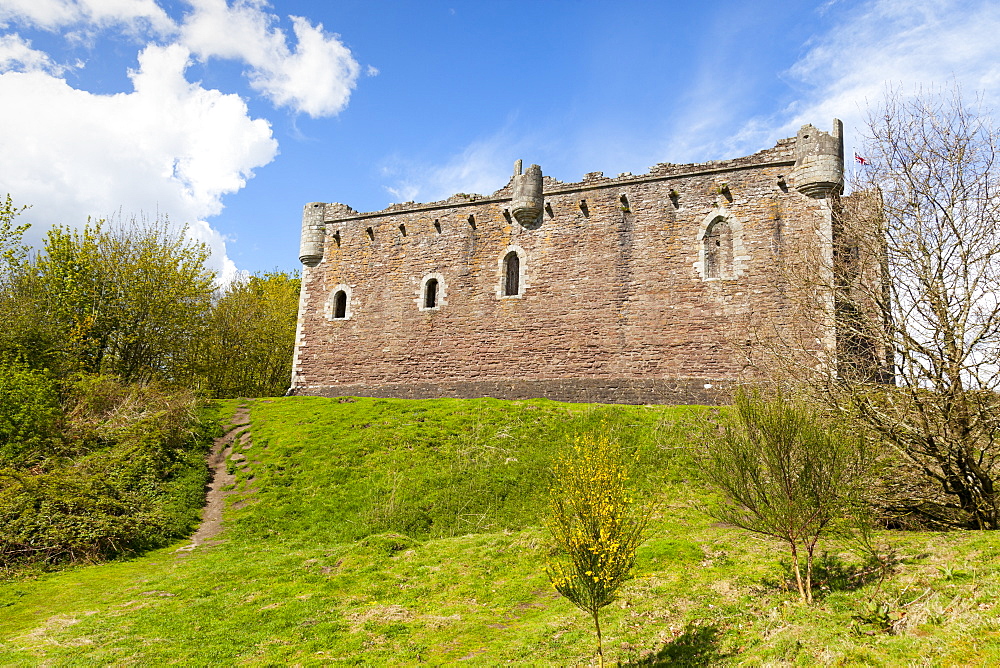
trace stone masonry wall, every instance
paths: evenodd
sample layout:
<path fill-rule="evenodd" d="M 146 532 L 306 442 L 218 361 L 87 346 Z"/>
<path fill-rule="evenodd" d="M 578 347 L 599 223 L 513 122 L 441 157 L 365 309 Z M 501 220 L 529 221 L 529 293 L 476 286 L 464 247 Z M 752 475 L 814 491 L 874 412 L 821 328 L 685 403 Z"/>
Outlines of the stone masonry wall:
<path fill-rule="evenodd" d="M 718 403 L 745 368 L 738 341 L 740 323 L 764 315 L 780 323 L 784 299 L 775 282 L 774 263 L 788 239 L 824 239 L 815 232 L 829 221 L 829 201 L 806 196 L 794 188 L 795 139 L 745 158 L 694 165 L 658 165 L 645 175 L 608 178 L 594 172 L 572 185 L 544 177 L 544 210 L 538 223 L 523 226 L 510 215 L 511 185 L 489 196 L 455 196 L 442 203 L 394 205 L 378 213 L 360 214 L 341 204 L 311 204 L 306 206 L 307 233 L 324 238 L 321 262 L 304 268 L 292 392 L 303 394 L 383 396 L 388 397 L 487 396 L 629 403 Z M 721 278 L 706 278 L 703 238 L 711 221 L 722 218 L 730 225 L 731 246 Z M 521 256 L 521 295 L 503 296 L 503 259 L 511 249 Z M 439 281 L 437 308 L 424 309 L 424 283 L 430 275 Z M 332 296 L 339 289 L 349 294 L 346 319 L 335 319 Z"/>

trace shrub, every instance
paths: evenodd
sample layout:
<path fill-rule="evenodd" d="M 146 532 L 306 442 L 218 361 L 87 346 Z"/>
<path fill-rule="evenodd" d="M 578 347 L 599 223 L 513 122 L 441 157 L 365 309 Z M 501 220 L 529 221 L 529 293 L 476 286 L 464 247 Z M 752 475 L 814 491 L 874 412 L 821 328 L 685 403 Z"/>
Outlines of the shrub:
<path fill-rule="evenodd" d="M 598 643 L 597 648 L 600 664 L 604 664 L 599 611 L 613 601 L 618 588 L 628 578 L 649 519 L 650 506 L 637 507 L 626 461 L 620 446 L 605 435 L 588 435 L 577 437 L 567 453 L 556 460 L 551 491 L 551 510 L 547 526 L 561 558 L 547 564 L 546 572 L 555 589 L 593 619 Z"/>
<path fill-rule="evenodd" d="M 22 466 L 40 458 L 57 437 L 61 413 L 57 388 L 55 383 L 46 372 L 32 369 L 18 361 L 0 362 L 0 466 Z"/>
<path fill-rule="evenodd" d="M 190 532 L 197 523 L 208 473 L 203 457 L 210 435 L 194 411 L 195 401 L 190 391 L 124 384 L 112 376 L 82 377 L 70 388 L 66 421 L 68 450 L 74 459 L 50 459 L 45 467 L 31 471 L 8 469 L 0 474 L 0 566 L 10 567 L 27 562 L 59 563 L 95 560 L 156 547 Z"/>
<path fill-rule="evenodd" d="M 709 450 L 702 456 L 701 469 L 705 478 L 720 494 L 721 500 L 708 510 L 716 518 L 747 530 L 784 541 L 789 548 L 798 589 L 802 602 L 812 603 L 811 580 L 814 550 L 820 537 L 830 529 L 832 522 L 848 513 L 867 485 L 873 459 L 863 436 L 825 424 L 810 407 L 780 395 L 767 399 L 757 390 L 740 390 L 735 394 L 733 411 L 709 431 Z M 805 576 L 800 570 L 800 555 L 805 552 Z"/>

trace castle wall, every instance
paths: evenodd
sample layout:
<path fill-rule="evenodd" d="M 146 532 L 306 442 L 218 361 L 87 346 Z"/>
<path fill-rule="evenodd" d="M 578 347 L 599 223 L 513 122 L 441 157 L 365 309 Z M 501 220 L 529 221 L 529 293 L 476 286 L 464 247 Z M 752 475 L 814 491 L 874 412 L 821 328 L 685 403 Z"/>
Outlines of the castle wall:
<path fill-rule="evenodd" d="M 632 403 L 716 403 L 745 369 L 738 337 L 748 318 L 782 321 L 785 297 L 776 280 L 775 264 L 789 240 L 822 240 L 830 222 L 828 201 L 801 193 L 794 184 L 796 138 L 749 157 L 697 165 L 659 165 L 646 175 L 607 178 L 595 173 L 572 185 L 544 177 L 544 209 L 539 219 L 524 224 L 511 214 L 512 183 L 490 196 L 455 196 L 442 203 L 395 205 L 381 212 L 360 214 L 341 204 L 307 204 L 303 221 L 303 278 L 292 392 L 306 394 L 414 397 L 458 396 L 545 397 L 562 400 Z M 520 256 L 519 295 L 505 296 L 505 258 L 512 250 Z M 717 248 L 719 268 L 709 270 L 704 238 L 714 220 L 725 221 Z M 435 308 L 427 308 L 426 279 L 438 280 Z M 340 315 L 334 296 L 340 290 L 347 298 Z"/>

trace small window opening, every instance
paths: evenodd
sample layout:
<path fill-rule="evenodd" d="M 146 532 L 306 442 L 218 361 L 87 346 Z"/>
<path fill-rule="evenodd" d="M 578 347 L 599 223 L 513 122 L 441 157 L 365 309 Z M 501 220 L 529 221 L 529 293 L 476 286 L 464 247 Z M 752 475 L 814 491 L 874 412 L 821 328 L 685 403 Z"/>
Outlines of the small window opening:
<path fill-rule="evenodd" d="M 347 307 L 347 295 L 344 290 L 340 290 L 335 294 L 334 301 L 334 313 L 333 315 L 334 319 L 346 319 Z"/>
<path fill-rule="evenodd" d="M 437 308 L 438 279 L 430 278 L 425 285 L 425 301 L 424 306 L 428 309 Z"/>
<path fill-rule="evenodd" d="M 370 241 L 374 241 L 375 237 L 373 228 L 369 226 L 366 230 L 366 233 Z"/>
<path fill-rule="evenodd" d="M 504 261 L 505 274 L 504 287 L 504 296 L 510 296 L 519 295 L 519 285 L 520 261 L 519 257 L 515 251 L 511 251 L 506 257 Z"/>
<path fill-rule="evenodd" d="M 335 243 L 338 248 L 341 246 L 341 236 L 339 231 L 338 231 L 333 234 L 333 238 Z"/>
<path fill-rule="evenodd" d="M 405 224 L 401 224 L 398 226 L 401 236 L 406 237 L 407 235 Z"/>
<path fill-rule="evenodd" d="M 507 223 L 511 223 L 512 221 L 512 217 L 510 211 L 510 210 L 505 208 L 503 211 L 503 215 Z"/>
<path fill-rule="evenodd" d="M 476 229 L 476 222 L 474 217 L 471 213 L 468 217 L 468 222 L 470 226 L 472 229 Z"/>
<path fill-rule="evenodd" d="M 547 214 L 548 214 L 549 218 L 554 218 L 554 212 L 552 207 L 550 203 L 546 202 L 544 207 Z"/>
<path fill-rule="evenodd" d="M 438 219 L 434 219 L 433 225 L 437 234 L 441 234 L 442 230 L 441 224 L 440 223 Z"/>
<path fill-rule="evenodd" d="M 730 275 L 733 258 L 732 253 L 732 236 L 730 227 L 725 220 L 717 220 L 710 225 L 705 234 L 704 240 L 705 278 L 722 278 Z"/>

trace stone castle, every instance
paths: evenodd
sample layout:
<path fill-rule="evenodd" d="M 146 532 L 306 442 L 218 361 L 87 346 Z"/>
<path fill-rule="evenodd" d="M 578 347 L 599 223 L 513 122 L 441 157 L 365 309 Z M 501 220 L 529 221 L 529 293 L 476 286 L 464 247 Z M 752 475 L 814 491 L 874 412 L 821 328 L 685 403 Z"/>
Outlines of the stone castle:
<path fill-rule="evenodd" d="M 523 170 L 519 160 L 510 183 L 490 196 L 458 194 L 440 202 L 395 204 L 377 213 L 360 213 L 339 203 L 309 203 L 304 208 L 300 258 L 303 270 L 291 392 L 295 394 L 417 398 L 483 396 L 616 403 L 716 403 L 746 371 L 746 357 L 739 349 L 739 327 L 756 318 L 788 323 L 792 318 L 781 282 L 774 278 L 779 256 L 806 245 L 825 257 L 832 256 L 836 209 L 844 177 L 842 125 L 836 118 L 830 134 L 809 125 L 770 148 L 746 157 L 698 164 L 657 164 L 645 175 L 589 173 L 578 183 L 564 183 L 543 175 L 537 164 Z M 818 350 L 836 351 L 837 335 L 832 306 L 809 337 Z"/>

